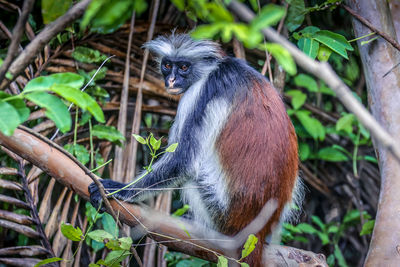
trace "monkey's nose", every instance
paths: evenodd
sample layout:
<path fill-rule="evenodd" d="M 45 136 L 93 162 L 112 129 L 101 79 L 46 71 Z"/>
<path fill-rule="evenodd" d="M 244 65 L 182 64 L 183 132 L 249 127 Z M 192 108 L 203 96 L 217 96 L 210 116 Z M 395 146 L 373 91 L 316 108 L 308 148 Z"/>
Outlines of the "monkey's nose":
<path fill-rule="evenodd" d="M 174 87 L 175 79 L 176 81 L 175 77 L 171 77 L 171 79 L 170 77 L 168 81 L 169 85 L 169 88 L 173 88 Z"/>

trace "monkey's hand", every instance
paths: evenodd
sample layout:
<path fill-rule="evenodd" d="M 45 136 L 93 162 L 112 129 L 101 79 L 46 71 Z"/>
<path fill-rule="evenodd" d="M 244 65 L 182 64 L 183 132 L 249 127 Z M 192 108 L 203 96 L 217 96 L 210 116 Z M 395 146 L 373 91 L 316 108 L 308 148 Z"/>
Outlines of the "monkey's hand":
<path fill-rule="evenodd" d="M 98 209 L 101 204 L 103 200 L 98 187 L 95 183 L 93 183 L 89 185 L 88 190 L 90 194 L 90 201 L 93 206 L 97 209 Z M 124 201 L 131 202 L 132 197 L 136 194 L 136 190 L 131 187 L 125 189 L 115 193 L 107 197 L 109 198 L 112 196 L 116 198 Z M 106 179 L 102 180 L 99 180 L 103 185 L 107 195 L 107 193 L 112 193 L 125 186 L 127 184 L 120 183 L 112 180 Z M 106 210 L 105 206 L 103 205 L 102 205 L 99 211 L 101 212 L 105 212 Z"/>

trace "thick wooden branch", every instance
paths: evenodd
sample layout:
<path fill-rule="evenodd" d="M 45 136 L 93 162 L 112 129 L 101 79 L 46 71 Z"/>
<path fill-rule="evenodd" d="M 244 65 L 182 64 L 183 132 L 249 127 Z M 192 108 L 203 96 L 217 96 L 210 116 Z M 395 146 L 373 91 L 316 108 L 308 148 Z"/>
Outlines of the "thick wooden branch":
<path fill-rule="evenodd" d="M 119 214 L 121 222 L 146 232 L 152 238 L 157 241 L 162 243 L 171 249 L 212 261 L 216 261 L 216 255 L 212 250 L 222 254 L 220 243 L 214 239 L 221 239 L 228 240 L 229 238 L 197 225 L 173 218 L 139 206 L 112 200 L 110 202 L 115 213 Z M 92 181 L 90 177 L 86 174 L 88 170 L 78 164 L 76 160 L 64 150 L 56 144 L 24 127 L 19 127 L 15 131 L 13 136 L 9 137 L 0 133 L 0 145 L 3 146 L 36 165 L 58 181 L 78 194 L 83 198 L 89 200 L 88 186 Z M 264 259 L 265 265 L 288 266 L 312 266 L 326 266 L 324 255 L 284 246 L 273 245 L 266 248 L 264 252 Z M 190 237 L 186 234 L 190 232 Z M 242 245 L 238 243 L 238 248 Z"/>

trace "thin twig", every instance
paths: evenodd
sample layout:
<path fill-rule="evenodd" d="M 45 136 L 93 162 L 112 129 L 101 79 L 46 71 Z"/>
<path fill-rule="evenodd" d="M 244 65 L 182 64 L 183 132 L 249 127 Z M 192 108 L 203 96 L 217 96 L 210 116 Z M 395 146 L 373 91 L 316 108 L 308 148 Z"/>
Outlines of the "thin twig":
<path fill-rule="evenodd" d="M 14 28 L 11 42 L 8 48 L 7 56 L 6 57 L 3 63 L 0 68 L 0 81 L 3 80 L 8 68 L 17 54 L 20 42 L 21 39 L 24 32 L 24 28 L 34 4 L 35 0 L 26 0 L 23 4 L 22 12 Z"/>
<path fill-rule="evenodd" d="M 378 29 L 372 24 L 367 20 L 358 14 L 352 9 L 348 6 L 344 4 L 342 4 L 342 7 L 353 16 L 362 23 L 374 32 L 379 35 L 387 41 L 394 47 L 399 51 L 400 51 L 400 44 L 394 39 L 386 33 Z"/>
<path fill-rule="evenodd" d="M 3 79 L 0 86 L 0 90 L 2 90 L 8 86 L 10 82 L 16 78 L 16 76 L 22 72 L 36 56 L 39 51 L 56 35 L 60 32 L 64 30 L 70 24 L 81 16 L 82 16 L 87 7 L 92 0 L 82 0 L 75 5 L 71 8 L 62 16 L 50 24 L 45 27 L 26 47 L 22 52 L 13 62 L 9 68 L 8 71 L 12 77 L 11 81 L 10 79 Z"/>
<path fill-rule="evenodd" d="M 132 125 L 132 134 L 139 134 L 142 110 L 143 93 L 142 95 L 143 85 L 146 68 L 149 55 L 148 49 L 145 49 L 144 55 L 140 78 L 139 88 L 137 94 L 135 109 L 134 117 Z M 130 155 L 130 159 L 128 163 L 128 166 L 126 175 L 126 179 L 131 179 L 135 176 L 136 161 L 136 157 L 138 144 L 135 140 L 131 134 L 130 152 L 129 150 Z M 149 41 L 153 38 L 154 30 L 158 12 L 160 2 L 159 0 L 155 0 L 154 3 L 152 15 L 147 37 L 147 41 Z"/>
<path fill-rule="evenodd" d="M 121 94 L 118 121 L 117 128 L 125 137 L 126 131 L 126 126 L 128 106 L 129 87 L 130 67 L 130 59 L 131 51 L 135 20 L 135 9 L 132 14 L 130 25 L 130 30 L 128 40 L 127 50 L 125 62 L 125 67 L 123 84 Z M 113 174 L 112 178 L 117 181 L 126 182 L 126 178 L 122 177 L 123 169 L 123 155 L 124 153 L 122 148 L 116 145 L 115 150 L 115 156 L 114 163 Z"/>

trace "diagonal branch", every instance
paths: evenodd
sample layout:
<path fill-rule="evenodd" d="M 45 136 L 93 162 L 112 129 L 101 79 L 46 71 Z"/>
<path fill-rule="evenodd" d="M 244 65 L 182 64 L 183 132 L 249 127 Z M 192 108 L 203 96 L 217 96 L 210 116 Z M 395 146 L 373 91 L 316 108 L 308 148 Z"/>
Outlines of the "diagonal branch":
<path fill-rule="evenodd" d="M 24 32 L 24 28 L 34 4 L 35 0 L 25 0 L 23 6 L 22 11 L 20 16 L 13 31 L 12 39 L 8 49 L 7 55 L 3 63 L 0 68 L 0 81 L 3 80 L 8 68 L 17 54 L 20 41 Z"/>
<path fill-rule="evenodd" d="M 220 242 L 236 240 L 200 226 L 188 223 L 138 206 L 120 202 L 116 200 L 110 200 L 111 207 L 115 213 L 119 214 L 120 221 L 132 227 L 137 226 L 139 221 L 144 226 L 151 238 L 166 245 L 171 249 L 212 261 L 216 261 L 216 253 L 223 253 L 224 247 Z M 88 186 L 92 181 L 86 168 L 77 162 L 73 157 L 60 147 L 51 141 L 44 137 L 33 133 L 24 127 L 20 127 L 14 131 L 14 136 L 8 137 L 0 133 L 0 145 L 5 147 L 39 167 L 59 182 L 66 186 L 85 199 L 89 199 Z M 277 266 L 297 266 L 302 263 L 305 264 L 318 264 L 321 266 L 327 266 L 323 255 L 289 247 L 283 246 L 275 246 L 269 245 L 264 252 L 264 261 Z M 219 242 L 209 241 L 214 238 L 220 241 Z M 241 233 L 238 238 L 244 239 Z M 189 231 L 190 236 L 186 235 Z"/>
<path fill-rule="evenodd" d="M 60 32 L 64 30 L 67 26 L 77 19 L 82 16 L 87 7 L 92 0 L 82 0 L 76 4 L 71 8 L 62 16 L 47 26 L 33 39 L 13 62 L 10 66 L 7 72 L 12 76 L 10 80 L 5 78 L 0 85 L 0 90 L 4 90 L 8 86 L 11 81 L 15 79 L 17 75 L 21 73 L 36 56 L 50 40 Z"/>
<path fill-rule="evenodd" d="M 400 146 L 390 134 L 381 126 L 361 103 L 353 96 L 351 91 L 347 85 L 339 78 L 328 63 L 324 62 L 317 62 L 306 55 L 290 42 L 281 36 L 274 30 L 269 27 L 262 30 L 265 37 L 270 41 L 278 43 L 288 50 L 298 65 L 322 80 L 334 91 L 339 99 L 346 108 L 353 113 L 370 132 L 373 137 L 395 157 L 398 162 L 400 162 Z M 240 18 L 245 21 L 251 21 L 254 17 L 253 12 L 244 5 L 235 0 L 233 0 L 228 7 Z"/>

